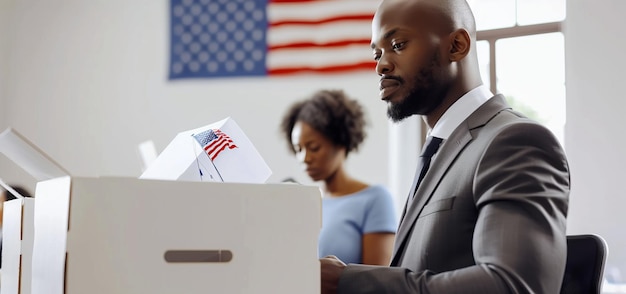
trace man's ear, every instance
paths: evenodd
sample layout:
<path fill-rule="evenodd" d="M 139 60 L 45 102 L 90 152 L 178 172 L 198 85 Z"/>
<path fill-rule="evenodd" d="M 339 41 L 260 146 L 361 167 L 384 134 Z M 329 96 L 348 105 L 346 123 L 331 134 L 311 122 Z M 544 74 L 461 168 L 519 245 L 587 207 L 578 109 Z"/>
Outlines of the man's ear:
<path fill-rule="evenodd" d="M 471 38 L 467 30 L 463 29 L 459 29 L 450 34 L 450 61 L 459 61 L 469 54 L 471 46 Z"/>

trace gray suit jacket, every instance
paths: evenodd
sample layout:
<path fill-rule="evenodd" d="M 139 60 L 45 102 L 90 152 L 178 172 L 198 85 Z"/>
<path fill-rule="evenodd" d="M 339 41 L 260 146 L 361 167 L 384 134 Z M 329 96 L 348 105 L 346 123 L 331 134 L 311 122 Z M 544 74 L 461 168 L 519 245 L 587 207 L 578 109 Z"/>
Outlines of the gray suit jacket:
<path fill-rule="evenodd" d="M 413 200 L 409 202 L 397 232 L 391 267 L 356 265 L 351 264 L 343 271 L 339 284 L 339 293 L 559 293 L 566 263 L 566 221 L 570 181 L 568 164 L 562 148 L 551 132 L 542 126 L 511 110 L 501 95 L 496 95 L 480 107 L 443 142 Z"/>

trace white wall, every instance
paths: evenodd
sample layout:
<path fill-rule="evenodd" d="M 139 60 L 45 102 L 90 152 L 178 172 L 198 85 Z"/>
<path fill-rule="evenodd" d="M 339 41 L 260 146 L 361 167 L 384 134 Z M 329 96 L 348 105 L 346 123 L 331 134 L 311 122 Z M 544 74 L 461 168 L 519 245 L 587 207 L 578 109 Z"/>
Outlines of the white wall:
<path fill-rule="evenodd" d="M 7 61 L 8 53 L 7 55 L 8 46 L 2 46 L 2 43 L 0 43 L 0 129 L 4 129 L 6 117 L 5 116 L 6 109 L 5 104 L 6 89 L 5 85 L 6 77 L 8 73 L 7 66 Z M 9 26 L 11 14 L 9 13 L 10 9 L 9 4 L 0 0 L 0 40 L 7 40 L 8 36 L 7 35 L 9 31 Z"/>
<path fill-rule="evenodd" d="M 168 44 L 168 1 L 145 0 L 141 1 L 111 0 L 26 1 L 0 0 L 4 14 L 13 16 L 10 24 L 0 23 L 3 29 L 10 28 L 10 34 L 1 36 L 0 49 L 5 62 L 2 97 L 8 97 L 3 112 L 6 117 L 0 127 L 12 126 L 32 141 L 73 174 L 83 176 L 140 176 L 142 163 L 136 151 L 137 144 L 152 139 L 158 150 L 162 150 L 177 132 L 199 127 L 230 116 L 242 127 L 274 172 L 269 181 L 273 183 L 291 175 L 304 183 L 311 183 L 288 151 L 278 129 L 281 116 L 291 102 L 304 97 L 321 88 L 341 88 L 364 104 L 370 121 L 368 137 L 360 152 L 350 155 L 347 168 L 357 177 L 369 182 L 388 185 L 388 123 L 385 113 L 386 106 L 378 97 L 377 85 L 378 79 L 374 72 L 334 76 L 301 76 L 286 78 L 203 79 L 171 82 L 167 80 Z M 14 182 L 24 182 L 34 188 L 33 179 L 26 179 L 2 158 L 0 162 L 0 176 Z"/>
<path fill-rule="evenodd" d="M 601 1 L 567 1 L 567 18 L 565 32 L 567 110 L 567 122 L 565 130 L 565 144 L 572 171 L 572 185 L 570 211 L 568 226 L 569 233 L 597 233 L 605 237 L 610 248 L 608 267 L 617 266 L 626 279 L 626 196 L 623 183 L 626 179 L 626 158 L 624 154 L 626 147 L 626 139 L 624 133 L 626 102 L 623 88 L 625 75 L 623 71 L 626 66 L 624 55 L 626 43 L 626 32 L 622 14 L 626 9 L 626 1 L 616 0 L 603 0 Z"/>
<path fill-rule="evenodd" d="M 8 43 L 10 36 L 13 32 L 11 28 L 13 16 L 13 1 L 8 1 L 0 0 L 0 133 L 10 124 L 7 116 L 11 113 L 10 107 L 11 103 L 9 95 L 7 97 L 8 78 L 12 71 L 9 67 L 9 61 L 11 57 L 10 53 L 11 49 Z M 26 173 L 22 169 L 18 167 L 4 156 L 0 156 L 0 178 L 4 179 L 12 183 L 18 183 L 30 187 L 34 187 L 33 179 Z"/>

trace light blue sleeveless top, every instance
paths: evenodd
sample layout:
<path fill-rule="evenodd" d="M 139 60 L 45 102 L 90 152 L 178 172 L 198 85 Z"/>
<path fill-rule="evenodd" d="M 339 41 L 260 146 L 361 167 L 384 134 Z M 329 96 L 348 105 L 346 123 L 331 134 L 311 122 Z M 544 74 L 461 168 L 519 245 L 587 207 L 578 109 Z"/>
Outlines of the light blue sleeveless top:
<path fill-rule="evenodd" d="M 338 197 L 324 197 L 322 201 L 322 226 L 319 239 L 319 256 L 335 255 L 345 263 L 362 263 L 362 235 L 369 233 L 379 233 L 386 232 L 395 233 L 398 225 L 394 203 L 391 193 L 383 185 L 373 185 L 356 193 Z"/>

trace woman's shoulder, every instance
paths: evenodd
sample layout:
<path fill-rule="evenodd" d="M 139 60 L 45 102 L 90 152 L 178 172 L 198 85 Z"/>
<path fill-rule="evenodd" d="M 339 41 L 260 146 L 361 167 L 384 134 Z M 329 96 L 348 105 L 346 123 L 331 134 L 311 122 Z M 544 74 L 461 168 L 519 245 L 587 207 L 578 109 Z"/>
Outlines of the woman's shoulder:
<path fill-rule="evenodd" d="M 361 191 L 361 193 L 368 195 L 370 195 L 370 197 L 391 197 L 391 193 L 387 187 L 381 184 L 373 184 L 366 187 L 366 188 Z"/>

